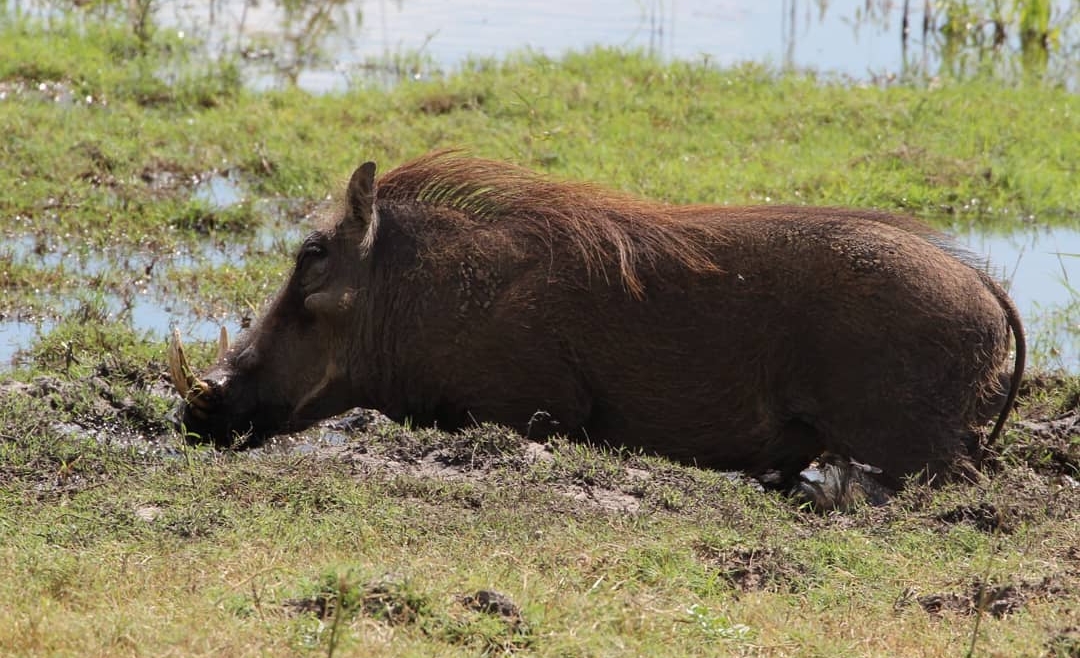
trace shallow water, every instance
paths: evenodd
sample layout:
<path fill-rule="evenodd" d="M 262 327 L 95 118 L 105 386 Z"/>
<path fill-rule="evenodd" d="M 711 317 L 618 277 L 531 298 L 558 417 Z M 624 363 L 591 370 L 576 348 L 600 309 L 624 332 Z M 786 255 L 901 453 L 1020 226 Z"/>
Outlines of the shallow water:
<path fill-rule="evenodd" d="M 216 341 L 222 321 L 162 288 L 168 286 L 164 272 L 171 269 L 194 269 L 229 265 L 242 266 L 244 259 L 253 254 L 290 254 L 299 245 L 307 229 L 304 224 L 289 220 L 300 203 L 287 199 L 274 199 L 255 204 L 259 214 L 267 219 L 251 234 L 203 241 L 193 246 L 170 252 L 132 246 L 95 248 L 72 243 L 61 236 L 11 236 L 6 238 L 0 254 L 10 263 L 30 265 L 39 270 L 62 272 L 78 280 L 89 280 L 101 275 L 121 271 L 132 273 L 120 290 L 91 290 L 41 296 L 41 309 L 48 309 L 32 316 L 0 317 L 0 372 L 22 365 L 28 359 L 24 351 L 56 325 L 58 316 L 70 316 L 87 303 L 100 309 L 108 321 L 124 323 L 149 339 L 164 342 L 175 327 L 190 341 Z M 224 209 L 243 201 L 245 192 L 242 186 L 229 175 L 213 175 L 194 187 L 192 195 L 214 209 Z M 227 326 L 234 335 L 240 328 Z"/>
<path fill-rule="evenodd" d="M 392 83 L 404 78 L 457 69 L 474 58 L 498 58 L 527 50 L 554 56 L 595 46 L 641 50 L 664 57 L 724 65 L 750 61 L 797 69 L 810 69 L 863 81 L 885 81 L 909 71 L 935 74 L 942 69 L 942 35 L 933 33 L 922 37 L 923 4 L 878 0 L 835 2 L 816 0 L 765 2 L 757 0 L 542 0 L 337 0 L 330 2 L 267 0 L 183 0 L 153 3 L 155 23 L 181 37 L 205 42 L 209 56 L 240 54 L 248 66 L 248 82 L 255 88 L 278 86 L 291 79 L 308 91 L 326 92 L 377 79 Z M 1061 46 L 1050 51 L 1048 70 L 1074 91 L 1080 83 L 1074 66 L 1080 29 L 1075 0 L 1050 0 L 1053 40 Z M 965 46 L 956 51 L 956 61 L 973 62 L 1020 51 L 1016 26 L 1008 26 L 1004 48 Z M 52 17 L 71 12 L 71 6 L 51 0 L 0 0 L 10 12 Z M 910 5 L 908 40 L 904 44 L 902 22 L 904 5 Z M 102 11 L 123 20 L 123 3 L 113 3 Z M 990 44 L 990 24 L 982 25 L 982 42 Z M 327 10 L 328 21 L 315 20 L 316 10 Z M 943 10 L 934 3 L 927 3 L 938 20 Z M 980 32 L 974 24 L 968 24 L 968 34 Z M 282 6 L 294 8 L 292 17 Z"/>
<path fill-rule="evenodd" d="M 50 321 L 30 321 L 19 319 L 0 321 L 0 372 L 17 365 L 17 357 L 21 350 L 27 349 L 38 336 L 49 331 L 55 323 Z"/>
<path fill-rule="evenodd" d="M 748 61 L 839 74 L 859 80 L 886 79 L 912 67 L 933 72 L 940 67 L 932 40 L 922 44 L 920 30 L 912 28 L 906 52 L 901 39 L 902 2 L 889 3 L 729 0 L 519 0 L 511 3 L 483 0 L 350 0 L 332 12 L 333 27 L 321 35 L 322 58 L 306 57 L 288 44 L 298 40 L 303 20 L 291 26 L 276 1 L 215 0 L 211 2 L 168 3 L 158 12 L 159 20 L 173 29 L 197 35 L 208 35 L 212 52 L 246 52 L 255 72 L 253 87 L 278 86 L 285 78 L 267 71 L 292 68 L 299 86 L 315 93 L 343 89 L 356 79 L 367 80 L 383 74 L 388 83 L 406 76 L 422 77 L 432 70 L 454 70 L 473 58 L 501 58 L 527 49 L 553 56 L 598 45 L 642 50 L 670 58 L 726 65 Z M 1071 9 L 1070 0 L 1051 0 L 1054 26 Z M 912 25 L 922 25 L 922 3 L 912 3 Z M 873 19 L 866 19 L 866 7 L 873 5 Z M 1062 43 L 1073 43 L 1072 35 L 1062 35 Z"/>
<path fill-rule="evenodd" d="M 236 175 L 231 173 L 217 173 L 210 176 L 196 185 L 192 197 L 203 202 L 215 209 L 224 209 L 241 202 L 244 198 L 244 189 Z"/>
<path fill-rule="evenodd" d="M 992 271 L 1008 283 L 1007 287 L 1025 322 L 1029 350 L 1037 353 L 1034 365 L 1080 373 L 1080 230 L 1067 228 L 1034 228 L 1005 234 L 991 234 L 972 230 L 953 234 L 972 251 L 987 258 Z"/>
<path fill-rule="evenodd" d="M 1009 283 L 1009 292 L 1025 316 L 1035 316 L 1041 310 L 1067 305 L 1071 301 L 1080 301 L 1080 230 L 1068 228 L 1049 228 L 1042 227 L 1006 234 L 990 234 L 973 230 L 953 235 L 970 250 L 987 258 L 991 271 Z"/>

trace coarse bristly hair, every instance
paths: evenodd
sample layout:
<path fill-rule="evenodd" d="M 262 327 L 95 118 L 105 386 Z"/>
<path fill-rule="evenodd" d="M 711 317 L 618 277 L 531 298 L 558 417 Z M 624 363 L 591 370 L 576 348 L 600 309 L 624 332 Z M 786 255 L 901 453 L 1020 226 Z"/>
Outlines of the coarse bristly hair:
<path fill-rule="evenodd" d="M 578 251 L 589 271 L 606 274 L 608 267 L 614 264 L 624 287 L 637 298 L 644 294 L 641 269 L 672 261 L 692 272 L 716 272 L 720 267 L 713 259 L 707 243 L 725 239 L 721 222 L 709 221 L 704 206 L 674 206 L 613 191 L 589 183 L 562 181 L 505 162 L 469 157 L 454 149 L 431 152 L 388 172 L 376 182 L 376 204 L 417 203 L 457 210 L 484 222 L 513 222 L 513 228 L 527 233 L 546 243 L 560 239 Z"/>

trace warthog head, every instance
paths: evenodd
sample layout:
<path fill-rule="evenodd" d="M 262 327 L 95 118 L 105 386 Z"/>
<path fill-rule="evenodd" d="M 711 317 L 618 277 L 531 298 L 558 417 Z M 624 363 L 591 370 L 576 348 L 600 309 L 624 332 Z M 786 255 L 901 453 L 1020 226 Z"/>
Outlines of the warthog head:
<path fill-rule="evenodd" d="M 355 405 L 354 387 L 347 364 L 354 352 L 360 314 L 370 272 L 369 245 L 364 239 L 373 216 L 375 164 L 368 161 L 357 169 L 349 182 L 344 210 L 336 222 L 309 235 L 300 247 L 292 273 L 263 316 L 230 347 L 223 331 L 216 364 L 200 377 L 195 375 L 185 357 L 179 334 L 175 331 L 169 351 L 170 371 L 175 388 L 183 399 L 179 414 L 182 430 L 191 438 L 228 446 L 257 442 L 267 435 L 287 430 L 298 430 Z"/>

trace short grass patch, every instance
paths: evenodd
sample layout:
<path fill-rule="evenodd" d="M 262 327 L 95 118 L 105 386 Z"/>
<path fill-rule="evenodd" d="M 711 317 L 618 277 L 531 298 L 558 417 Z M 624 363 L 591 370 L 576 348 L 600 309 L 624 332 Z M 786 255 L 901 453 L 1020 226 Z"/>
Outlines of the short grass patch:
<path fill-rule="evenodd" d="M 0 568 L 19 577 L 3 581 L 0 638 L 14 655 L 162 652 L 282 655 L 448 655 L 482 653 L 537 655 L 651 654 L 710 655 L 928 655 L 964 653 L 981 613 L 977 647 L 995 654 L 1035 655 L 1067 644 L 1080 596 L 1076 473 L 1052 467 L 1030 450 L 1012 450 L 1039 437 L 1017 429 L 1067 412 L 1074 380 L 1028 392 L 995 474 L 983 484 L 908 489 L 886 506 L 821 517 L 744 481 L 662 460 L 557 441 L 539 445 L 493 425 L 456 435 L 409 429 L 381 420 L 309 430 L 299 449 L 271 448 L 233 454 L 186 447 L 167 431 L 135 442 L 140 424 L 116 425 L 108 399 L 145 379 L 98 366 L 101 388 L 85 391 L 58 380 L 35 390 L 7 383 L 0 404 L 3 485 L 0 489 Z M 636 501 L 633 507 L 608 504 L 616 496 Z M 319 449 L 325 431 L 339 438 Z"/>

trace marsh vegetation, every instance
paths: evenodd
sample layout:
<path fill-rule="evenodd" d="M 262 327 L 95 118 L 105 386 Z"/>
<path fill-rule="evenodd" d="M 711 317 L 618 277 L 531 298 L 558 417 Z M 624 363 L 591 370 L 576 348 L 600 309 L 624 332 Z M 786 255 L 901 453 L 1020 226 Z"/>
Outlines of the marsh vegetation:
<path fill-rule="evenodd" d="M 234 454 L 186 447 L 171 425 L 176 396 L 167 382 L 165 340 L 171 324 L 184 330 L 193 362 L 210 362 L 219 325 L 245 327 L 278 286 L 314 216 L 362 159 L 392 165 L 443 145 L 672 202 L 832 204 L 905 211 L 947 230 L 995 234 L 1080 228 L 1080 102 L 1072 69 L 1055 69 L 1060 57 L 1076 59 L 1075 2 L 1047 18 L 1044 61 L 1024 64 L 1023 11 L 1003 14 L 1004 43 L 994 46 L 995 21 L 971 20 L 955 56 L 998 66 L 952 65 L 860 79 L 751 63 L 725 67 L 603 47 L 555 56 L 531 52 L 377 84 L 359 79 L 345 89 L 315 95 L 293 84 L 253 87 L 243 53 L 163 27 L 156 3 L 8 4 L 0 12 L 0 291 L 0 328 L 21 332 L 0 381 L 0 571 L 0 645 L 14 655 L 498 655 L 959 655 L 974 645 L 978 655 L 1075 656 L 1080 649 L 1080 382 L 1075 371 L 1053 371 L 1078 352 L 1077 255 L 1065 250 L 1057 256 L 1065 302 L 1047 312 L 1052 330 L 1034 343 L 1041 355 L 985 482 L 939 489 L 910 488 L 886 506 L 821 517 L 735 476 L 558 440 L 538 445 L 498 427 L 481 426 L 456 435 L 399 426 L 370 413 L 354 413 L 252 452 Z M 324 7 L 333 20 L 346 5 L 294 3 L 298 26 Z M 992 11 L 991 3 L 963 3 L 972 11 Z M 316 36 L 333 31 L 316 20 Z"/>

